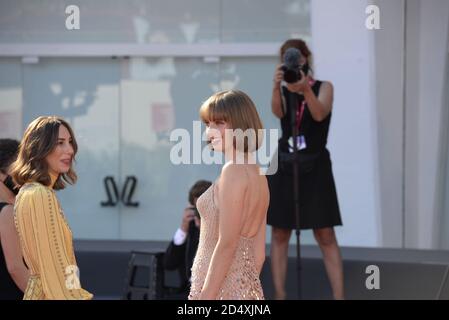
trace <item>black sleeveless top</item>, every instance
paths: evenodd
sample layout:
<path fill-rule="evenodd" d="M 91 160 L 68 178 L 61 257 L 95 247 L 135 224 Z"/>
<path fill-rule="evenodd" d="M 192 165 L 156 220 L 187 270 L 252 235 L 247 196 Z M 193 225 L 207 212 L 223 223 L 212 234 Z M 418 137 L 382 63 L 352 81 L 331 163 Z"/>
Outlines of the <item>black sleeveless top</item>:
<path fill-rule="evenodd" d="M 7 269 L 5 258 L 2 247 L 0 242 L 0 300 L 20 300 L 23 298 L 23 294 L 20 289 L 16 286 Z M 0 203 L 0 214 L 2 214 L 2 209 L 9 204 L 7 203 Z"/>
<path fill-rule="evenodd" d="M 300 151 L 300 153 L 314 153 L 323 151 L 326 147 L 331 117 L 331 112 L 323 121 L 319 122 L 314 120 L 306 103 L 304 110 L 299 129 L 299 135 L 304 135 L 306 142 L 306 148 Z M 288 139 L 292 136 L 291 117 L 291 112 L 289 104 L 285 102 L 288 101 L 288 96 L 294 94 L 288 91 L 286 87 L 282 87 L 282 91 L 284 99 L 284 117 L 281 120 L 282 135 L 279 141 L 279 146 L 281 151 L 288 152 Z M 316 80 L 312 87 L 314 94 L 318 97 L 320 88 L 323 82 Z M 295 94 L 297 95 L 298 107 L 300 107 L 304 98 L 302 95 Z"/>
<path fill-rule="evenodd" d="M 297 176 L 299 188 L 298 192 L 300 208 L 299 229 L 316 229 L 332 227 L 342 224 L 333 174 L 330 153 L 326 147 L 331 119 L 331 113 L 322 121 L 314 120 L 306 103 L 305 105 L 298 134 L 305 137 L 306 148 L 299 151 L 297 158 L 289 150 L 289 139 L 292 135 L 291 121 L 292 113 L 288 103 L 284 103 L 284 115 L 281 120 L 282 135 L 279 140 L 278 167 L 274 174 L 267 176 L 270 189 L 270 201 L 267 218 L 267 223 L 272 226 L 285 229 L 293 229 L 297 227 L 296 223 L 295 198 L 293 184 L 294 178 L 292 161 L 298 161 L 299 176 Z M 322 81 L 316 81 L 312 86 L 313 93 L 318 97 Z M 290 93 L 284 86 L 282 92 L 284 102 L 288 101 Z M 297 95 L 299 108 L 304 100 L 302 95 Z"/>

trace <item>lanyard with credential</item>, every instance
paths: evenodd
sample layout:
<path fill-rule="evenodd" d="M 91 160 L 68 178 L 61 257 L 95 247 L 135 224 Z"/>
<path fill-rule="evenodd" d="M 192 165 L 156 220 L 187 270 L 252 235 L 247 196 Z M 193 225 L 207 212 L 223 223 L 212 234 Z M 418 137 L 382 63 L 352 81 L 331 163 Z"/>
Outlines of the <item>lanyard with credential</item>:
<path fill-rule="evenodd" d="M 296 111 L 296 126 L 298 135 L 299 135 L 299 131 L 305 108 L 305 100 L 303 100 L 298 107 Z"/>
<path fill-rule="evenodd" d="M 298 134 L 299 136 L 299 131 L 304 113 L 306 102 L 304 98 L 298 107 L 296 113 L 296 125 Z M 314 85 L 315 81 L 312 79 L 309 80 L 309 85 L 312 86 Z"/>

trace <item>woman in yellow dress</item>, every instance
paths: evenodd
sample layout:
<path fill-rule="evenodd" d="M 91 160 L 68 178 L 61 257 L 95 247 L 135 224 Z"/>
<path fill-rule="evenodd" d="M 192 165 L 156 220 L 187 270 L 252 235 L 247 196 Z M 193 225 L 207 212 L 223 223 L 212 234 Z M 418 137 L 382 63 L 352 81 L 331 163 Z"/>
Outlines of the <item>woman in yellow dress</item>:
<path fill-rule="evenodd" d="M 67 183 L 71 184 L 75 183 L 77 177 L 72 166 L 77 149 L 76 141 L 72 130 L 67 122 L 60 118 L 54 116 L 37 118 L 28 126 L 20 145 L 18 158 L 12 165 L 12 176 L 16 184 L 21 187 L 15 203 L 15 222 L 21 241 L 23 256 L 30 271 L 30 277 L 24 295 L 24 300 L 44 300 L 49 299 L 66 300 L 83 300 L 92 299 L 93 295 L 81 288 L 72 240 L 72 234 L 54 191 L 65 188 Z"/>

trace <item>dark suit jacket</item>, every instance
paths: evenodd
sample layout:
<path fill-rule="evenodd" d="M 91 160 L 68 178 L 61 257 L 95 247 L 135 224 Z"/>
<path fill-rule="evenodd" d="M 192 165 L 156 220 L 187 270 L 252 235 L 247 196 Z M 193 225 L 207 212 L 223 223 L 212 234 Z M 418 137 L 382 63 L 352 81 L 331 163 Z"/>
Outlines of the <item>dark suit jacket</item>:
<path fill-rule="evenodd" d="M 180 289 L 180 293 L 182 293 L 187 297 L 190 290 L 190 285 L 191 269 L 196 252 L 198 247 L 199 237 L 199 227 L 198 229 L 193 221 L 191 221 L 189 227 L 189 231 L 187 235 L 186 240 L 183 245 L 175 245 L 172 239 L 168 247 L 164 256 L 164 265 L 165 269 L 170 270 L 178 270 L 180 275 L 181 285 Z"/>

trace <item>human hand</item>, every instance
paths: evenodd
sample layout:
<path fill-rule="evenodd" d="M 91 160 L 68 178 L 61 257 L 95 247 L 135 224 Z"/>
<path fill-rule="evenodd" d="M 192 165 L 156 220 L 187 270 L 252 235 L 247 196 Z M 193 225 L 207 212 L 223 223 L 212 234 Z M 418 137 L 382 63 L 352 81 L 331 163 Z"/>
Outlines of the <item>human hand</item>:
<path fill-rule="evenodd" d="M 298 81 L 294 83 L 287 83 L 287 89 L 291 92 L 295 93 L 299 93 L 301 94 L 310 89 L 310 85 L 309 83 L 310 79 L 309 76 L 305 76 L 304 72 L 301 69 L 300 71 L 301 75 L 301 79 Z"/>
<path fill-rule="evenodd" d="M 284 72 L 282 68 L 283 65 L 281 64 L 279 64 L 276 68 L 273 79 L 274 85 L 275 87 L 279 87 L 280 82 L 283 80 L 284 76 Z"/>
<path fill-rule="evenodd" d="M 188 207 L 184 209 L 184 211 L 181 226 L 181 230 L 185 232 L 186 233 L 188 233 L 189 229 L 189 225 L 191 221 L 195 218 L 195 214 L 194 209 L 193 207 Z"/>

